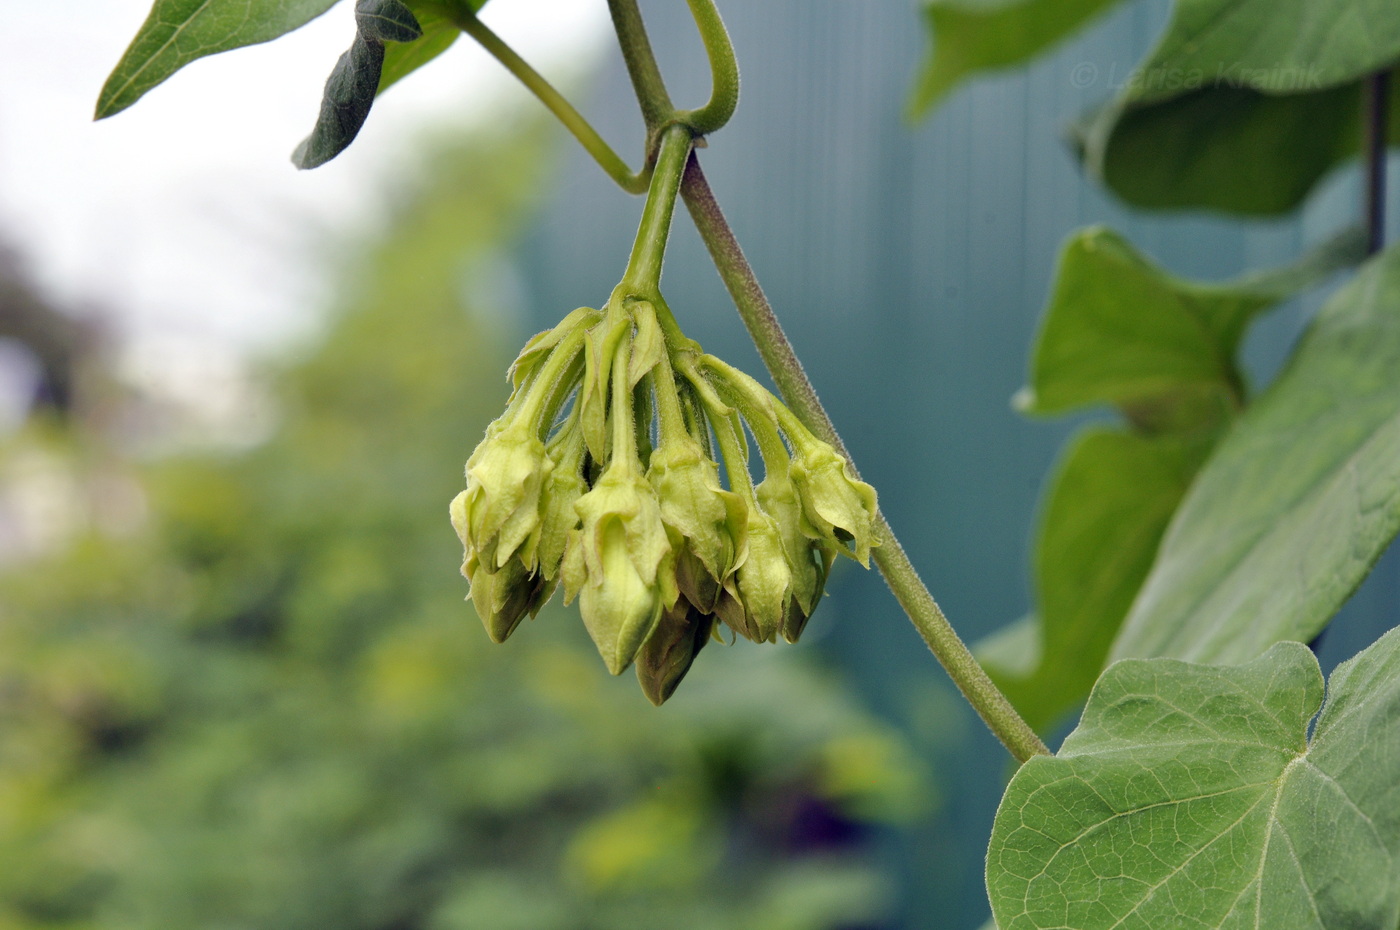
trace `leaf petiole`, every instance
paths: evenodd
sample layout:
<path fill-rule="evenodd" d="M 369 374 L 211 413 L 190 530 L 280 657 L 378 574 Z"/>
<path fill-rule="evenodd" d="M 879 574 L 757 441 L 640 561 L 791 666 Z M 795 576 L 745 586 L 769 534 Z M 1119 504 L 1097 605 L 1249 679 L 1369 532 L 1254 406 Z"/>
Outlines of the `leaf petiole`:
<path fill-rule="evenodd" d="M 641 193 L 647 190 L 651 172 L 647 166 L 634 173 L 593 127 L 551 84 L 480 20 L 476 13 L 463 3 L 443 4 L 440 9 L 460 29 L 476 41 L 534 94 L 578 141 L 612 180 L 629 193 Z"/>

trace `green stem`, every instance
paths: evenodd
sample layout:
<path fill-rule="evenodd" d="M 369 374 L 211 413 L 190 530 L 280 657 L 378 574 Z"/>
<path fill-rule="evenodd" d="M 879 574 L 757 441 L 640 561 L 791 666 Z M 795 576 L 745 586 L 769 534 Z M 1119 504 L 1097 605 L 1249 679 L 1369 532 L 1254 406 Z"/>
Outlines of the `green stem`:
<path fill-rule="evenodd" d="M 649 133 L 670 117 L 674 109 L 658 67 L 635 0 L 609 0 L 609 8 L 626 66 Z"/>
<path fill-rule="evenodd" d="M 540 367 L 538 377 L 533 383 L 520 414 L 529 418 L 536 431 L 546 435 L 553 422 L 553 418 L 571 390 L 582 365 L 581 357 L 584 338 L 584 329 L 574 329 L 562 340 Z"/>
<path fill-rule="evenodd" d="M 628 383 L 627 369 L 630 346 L 628 339 L 622 339 L 615 350 L 612 368 L 612 407 L 611 414 L 613 429 L 612 467 L 621 464 L 639 471 L 641 466 L 635 442 L 632 387 Z"/>
<path fill-rule="evenodd" d="M 675 201 L 693 141 L 691 131 L 687 126 L 677 123 L 666 127 L 663 131 L 646 203 L 627 268 L 620 286 L 628 296 L 642 297 L 655 302 L 659 301 L 659 284 L 666 246 L 674 212 Z M 658 316 L 662 315 L 662 309 L 657 309 Z"/>
<path fill-rule="evenodd" d="M 712 75 L 712 91 L 710 99 L 702 108 L 678 113 L 677 118 L 691 126 L 697 135 L 704 135 L 717 131 L 729 121 L 736 109 L 739 95 L 739 74 L 737 61 L 731 40 L 713 0 L 688 0 L 689 6 L 704 43 Z"/>
<path fill-rule="evenodd" d="M 850 462 L 850 456 L 811 384 L 718 205 L 695 157 L 688 164 L 681 192 L 705 244 L 763 360 L 784 398 L 808 428 L 832 445 Z M 1016 759 L 1021 762 L 1050 751 L 991 680 L 957 634 L 919 576 L 882 513 L 876 516 L 881 543 L 872 554 L 887 584 L 925 642 L 967 700 Z"/>
<path fill-rule="evenodd" d="M 443 7 L 455 25 L 474 39 L 530 90 L 570 132 L 608 175 L 621 187 L 630 193 L 641 193 L 649 185 L 646 169 L 633 173 L 625 162 L 563 96 L 488 27 L 465 5 L 454 4 Z"/>
<path fill-rule="evenodd" d="M 754 379 L 713 356 L 705 355 L 699 362 L 716 373 L 715 387 L 723 400 L 736 408 L 748 423 L 758 444 L 768 475 L 787 476 L 789 469 L 789 453 L 780 433 L 780 426 L 771 393 Z"/>
<path fill-rule="evenodd" d="M 748 470 L 747 457 L 747 440 L 735 422 L 734 412 L 725 408 L 708 384 L 702 386 L 692 377 L 691 382 L 696 385 L 716 438 L 729 480 L 730 489 L 750 501 L 755 500 L 752 478 Z"/>

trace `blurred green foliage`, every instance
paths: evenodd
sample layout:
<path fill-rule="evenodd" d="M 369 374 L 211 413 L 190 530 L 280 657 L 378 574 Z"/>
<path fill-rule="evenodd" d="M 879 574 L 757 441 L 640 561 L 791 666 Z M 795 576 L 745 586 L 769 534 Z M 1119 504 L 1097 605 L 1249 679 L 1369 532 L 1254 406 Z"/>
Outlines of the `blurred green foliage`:
<path fill-rule="evenodd" d="M 641 927 L 794 930 L 879 925 L 888 889 L 862 855 L 865 824 L 926 811 L 931 797 L 904 744 L 859 709 L 797 650 L 732 648 L 696 669 L 682 696 L 660 711 L 638 696 L 634 682 L 608 678 L 572 609 L 550 608 L 503 647 L 491 645 L 469 606 L 446 504 L 462 483 L 461 465 L 506 395 L 506 342 L 517 338 L 469 300 L 541 180 L 535 144 L 503 142 L 444 152 L 417 193 L 405 191 L 380 240 L 349 264 L 342 311 L 313 355 L 277 376 L 283 423 L 273 440 L 242 456 L 191 455 L 138 468 L 150 515 L 137 533 L 115 537 L 93 531 L 47 560 L 11 567 L 0 586 L 0 930 L 228 928 L 347 930 L 534 930 Z M 77 457 L 112 458 L 95 436 L 71 434 L 59 441 Z M 41 443 L 32 430 L 13 443 Z"/>

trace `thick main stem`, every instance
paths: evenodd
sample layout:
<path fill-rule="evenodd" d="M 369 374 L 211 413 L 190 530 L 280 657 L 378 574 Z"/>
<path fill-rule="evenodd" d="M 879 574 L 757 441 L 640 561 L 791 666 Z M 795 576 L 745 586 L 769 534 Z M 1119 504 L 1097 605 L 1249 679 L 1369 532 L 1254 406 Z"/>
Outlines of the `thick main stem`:
<path fill-rule="evenodd" d="M 809 429 L 833 446 L 850 462 L 851 458 L 800 363 L 714 197 L 696 158 L 690 155 L 680 192 L 723 280 L 765 364 L 784 398 Z M 921 579 L 882 513 L 876 518 L 882 544 L 872 554 L 891 590 L 936 658 L 980 716 L 1019 762 L 1050 751 L 991 680 L 957 634 Z"/>

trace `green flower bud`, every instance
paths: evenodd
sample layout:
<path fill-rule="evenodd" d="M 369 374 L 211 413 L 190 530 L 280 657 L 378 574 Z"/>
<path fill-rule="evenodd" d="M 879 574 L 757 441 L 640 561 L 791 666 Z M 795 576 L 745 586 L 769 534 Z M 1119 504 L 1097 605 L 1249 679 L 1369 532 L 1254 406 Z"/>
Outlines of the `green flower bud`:
<path fill-rule="evenodd" d="M 663 521 L 686 538 L 688 551 L 696 557 L 716 582 L 721 582 L 728 577 L 745 553 L 748 506 L 739 495 L 723 490 L 719 482 L 717 465 L 707 457 L 699 442 L 687 434 L 666 439 L 651 455 L 647 476 L 658 497 Z"/>
<path fill-rule="evenodd" d="M 712 613 L 720 595 L 721 585 L 691 548 L 688 541 L 677 531 L 668 526 L 668 537 L 674 554 L 674 577 L 678 592 L 691 604 L 703 613 Z"/>
<path fill-rule="evenodd" d="M 692 665 L 695 657 L 713 635 L 715 619 L 682 600 L 664 613 L 655 630 L 646 641 L 637 655 L 636 664 L 637 675 L 643 691 L 654 705 L 659 706 L 671 696 Z"/>
<path fill-rule="evenodd" d="M 871 486 L 854 477 L 847 461 L 828 444 L 808 435 L 801 437 L 789 434 L 790 438 L 798 448 L 791 461 L 790 474 L 799 494 L 811 535 L 828 542 L 841 552 L 868 567 L 870 549 L 879 543 L 875 537 L 874 524 L 877 507 L 876 491 Z"/>
<path fill-rule="evenodd" d="M 546 578 L 555 579 L 558 574 L 570 533 L 580 522 L 574 503 L 589 489 L 582 472 L 584 453 L 582 435 L 575 422 L 566 428 L 550 444 L 551 459 L 555 462 L 543 483 L 540 498 L 541 522 L 537 533 L 522 547 L 521 556 L 527 566 L 537 567 Z"/>
<path fill-rule="evenodd" d="M 463 518 L 466 528 L 464 543 L 479 555 L 490 570 L 499 570 L 538 527 L 541 488 L 553 465 L 529 418 L 514 418 L 500 430 L 490 432 L 473 453 L 466 466 L 467 487 L 463 504 Z"/>
<path fill-rule="evenodd" d="M 832 552 L 810 537 L 804 528 L 808 525 L 796 487 L 787 476 L 770 475 L 756 487 L 756 496 L 760 506 L 776 521 L 782 541 L 784 555 L 792 575 L 792 598 L 803 615 L 802 624 L 814 611 L 822 593 L 827 572 L 823 565 L 829 566 Z"/>
<path fill-rule="evenodd" d="M 629 665 L 658 622 L 663 610 L 674 602 L 674 581 L 664 584 L 657 574 L 671 552 L 654 492 L 639 472 L 637 464 L 624 459 L 611 464 L 593 489 L 579 498 L 574 505 L 582 523 L 571 535 L 562 568 L 567 594 L 577 593 L 584 622 L 610 672 L 618 675 Z"/>
<path fill-rule="evenodd" d="M 610 309 L 609 314 L 600 322 L 589 330 L 584 345 L 585 367 L 576 403 L 588 449 L 595 460 L 602 462 L 609 460 L 610 389 L 613 363 L 619 347 L 628 336 L 633 322 L 624 314 L 614 312 Z"/>
<path fill-rule="evenodd" d="M 784 639 L 790 643 L 797 642 L 809 618 L 814 611 L 823 594 L 825 581 L 829 574 L 835 555 L 832 550 L 815 541 L 808 541 L 807 548 L 800 558 L 811 566 L 815 582 L 811 590 L 810 602 L 795 591 L 787 606 L 781 630 Z"/>
<path fill-rule="evenodd" d="M 787 560 L 779 527 L 772 517 L 755 508 L 750 510 L 748 530 L 748 555 L 737 571 L 738 592 L 744 608 L 744 629 L 735 630 L 755 642 L 773 642 L 782 626 L 792 591 L 792 573 Z"/>
<path fill-rule="evenodd" d="M 492 641 L 499 644 L 508 638 L 526 614 L 535 616 L 552 595 L 555 584 L 543 578 L 542 574 L 528 570 L 518 557 L 512 557 L 499 571 L 491 572 L 476 556 L 469 556 L 463 567 L 463 573 L 470 581 L 470 597 Z"/>

